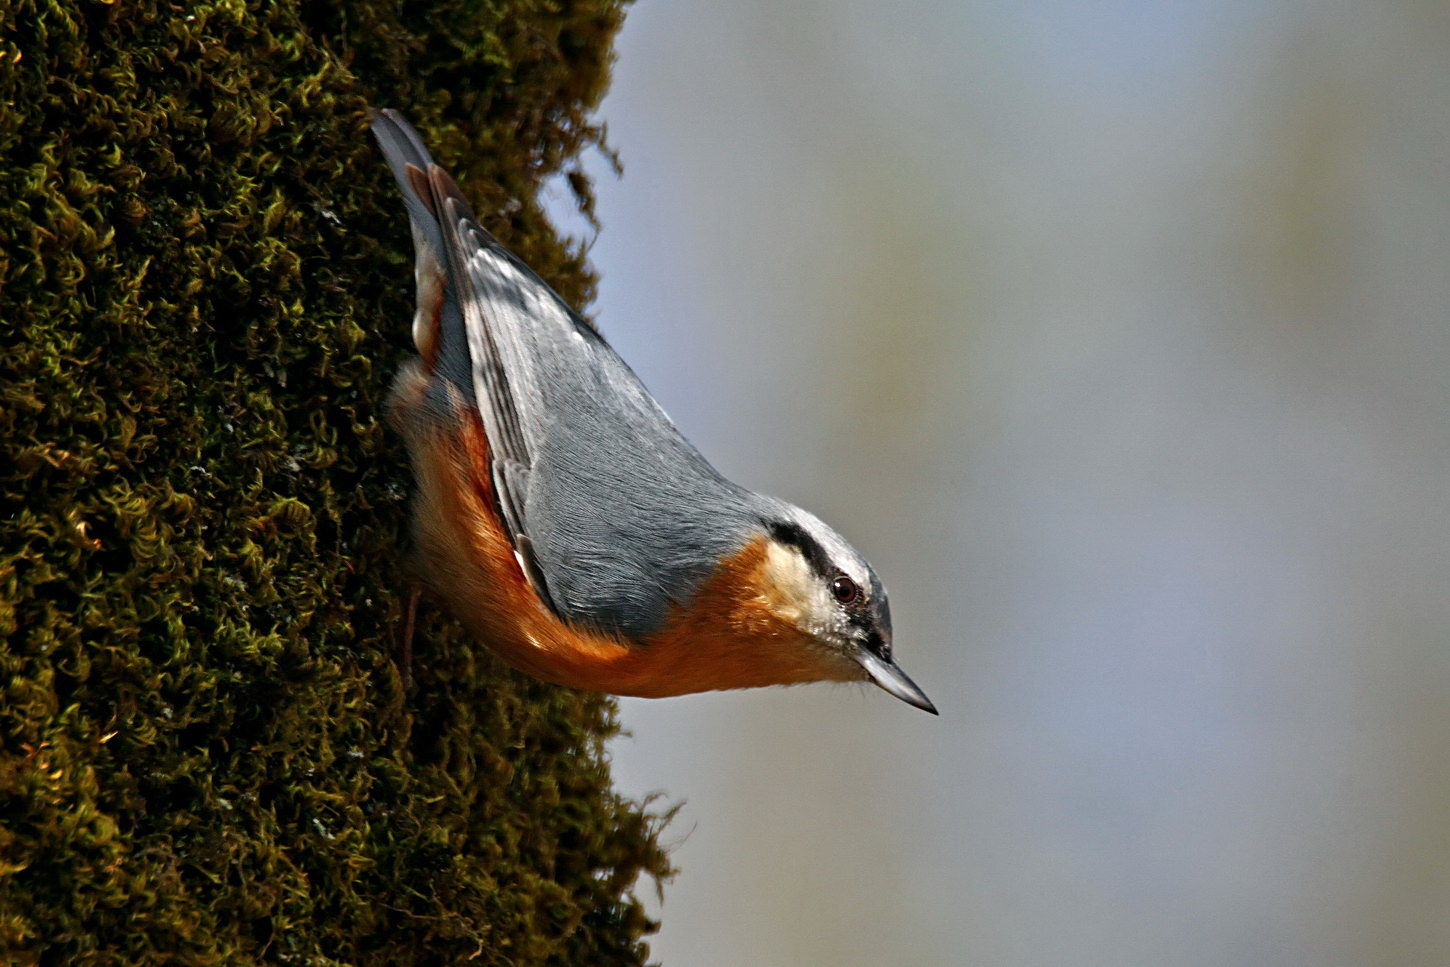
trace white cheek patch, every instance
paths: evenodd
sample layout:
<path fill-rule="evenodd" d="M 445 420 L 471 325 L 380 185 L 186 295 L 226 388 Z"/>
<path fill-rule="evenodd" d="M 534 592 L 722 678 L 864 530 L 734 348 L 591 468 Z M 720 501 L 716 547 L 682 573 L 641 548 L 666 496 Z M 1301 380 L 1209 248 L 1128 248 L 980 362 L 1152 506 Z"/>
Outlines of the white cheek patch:
<path fill-rule="evenodd" d="M 842 631 L 842 617 L 824 582 L 816 575 L 797 549 L 772 540 L 767 542 L 764 569 L 766 592 L 772 608 L 777 615 L 802 631 L 819 638 L 839 635 Z"/>

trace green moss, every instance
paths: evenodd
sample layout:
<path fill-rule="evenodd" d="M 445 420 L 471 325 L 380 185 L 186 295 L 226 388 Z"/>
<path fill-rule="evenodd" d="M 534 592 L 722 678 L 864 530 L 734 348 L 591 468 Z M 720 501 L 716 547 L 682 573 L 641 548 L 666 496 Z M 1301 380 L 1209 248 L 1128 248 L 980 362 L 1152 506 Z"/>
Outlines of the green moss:
<path fill-rule="evenodd" d="M 631 892 L 639 874 L 668 872 L 648 809 L 613 793 L 602 743 L 616 727 L 612 701 L 543 685 L 506 669 L 426 604 L 415 644 L 418 690 L 404 699 L 391 657 L 404 589 L 406 458 L 380 417 L 387 380 L 408 350 L 412 261 L 405 217 L 389 175 L 366 135 L 367 103 L 405 108 L 496 230 L 576 302 L 593 287 L 580 253 L 560 245 L 534 199 L 541 180 L 602 139 L 588 117 L 602 92 L 622 8 L 613 0 L 217 4 L 0 2 L 0 779 L 0 962 L 56 964 L 534 964 L 637 964 L 651 926 Z"/>

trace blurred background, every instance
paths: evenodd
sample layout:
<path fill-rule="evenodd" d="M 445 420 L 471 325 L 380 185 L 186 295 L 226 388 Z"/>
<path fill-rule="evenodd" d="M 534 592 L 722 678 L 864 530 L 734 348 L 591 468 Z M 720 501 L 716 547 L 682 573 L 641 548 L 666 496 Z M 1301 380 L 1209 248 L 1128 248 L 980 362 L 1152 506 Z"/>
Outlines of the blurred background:
<path fill-rule="evenodd" d="M 866 0 L 645 0 L 630 13 L 603 118 L 626 166 L 622 180 L 594 157 L 603 226 L 591 252 L 603 280 L 594 315 L 678 423 L 729 477 L 805 505 L 851 537 L 892 591 L 898 659 L 943 710 L 935 719 L 872 689 L 826 686 L 622 703 L 629 736 L 612 745 L 620 788 L 686 803 L 667 834 L 682 872 L 665 890 L 655 956 L 670 965 L 1227 965 L 1342 967 L 1450 964 L 1450 7 L 1441 0 L 1342 2 Z M 559 190 L 551 208 L 567 232 L 594 235 Z"/>

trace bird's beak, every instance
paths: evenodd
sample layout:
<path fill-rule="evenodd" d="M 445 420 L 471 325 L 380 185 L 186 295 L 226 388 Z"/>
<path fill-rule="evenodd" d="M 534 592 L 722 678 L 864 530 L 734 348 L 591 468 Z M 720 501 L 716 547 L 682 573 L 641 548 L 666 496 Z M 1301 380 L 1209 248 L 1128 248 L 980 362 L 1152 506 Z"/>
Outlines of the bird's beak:
<path fill-rule="evenodd" d="M 916 684 L 893 662 L 882 658 L 861 648 L 858 653 L 857 659 L 871 680 L 885 691 L 911 705 L 935 715 L 939 714 L 933 704 Z"/>

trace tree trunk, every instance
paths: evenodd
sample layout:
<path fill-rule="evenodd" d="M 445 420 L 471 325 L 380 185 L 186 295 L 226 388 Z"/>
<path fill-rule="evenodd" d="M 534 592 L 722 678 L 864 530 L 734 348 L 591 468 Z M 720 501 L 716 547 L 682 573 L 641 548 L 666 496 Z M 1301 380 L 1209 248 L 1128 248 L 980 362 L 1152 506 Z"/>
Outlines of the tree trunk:
<path fill-rule="evenodd" d="M 652 814 L 613 793 L 602 743 L 616 727 L 612 701 L 541 684 L 508 670 L 424 599 L 414 646 L 415 691 L 403 695 L 393 657 L 406 594 L 406 457 L 381 417 L 388 378 L 411 348 L 412 248 L 401 199 L 367 134 L 366 104 L 403 108 L 468 192 L 484 222 L 576 303 L 592 289 L 582 256 L 555 238 L 535 199 L 541 178 L 574 165 L 577 151 L 602 139 L 588 116 L 603 91 L 622 6 L 613 0 L 526 2 L 29 3 L 0 0 L 0 838 L 0 963 L 56 964 L 635 964 L 651 925 L 631 892 L 639 873 L 667 874 Z"/>

